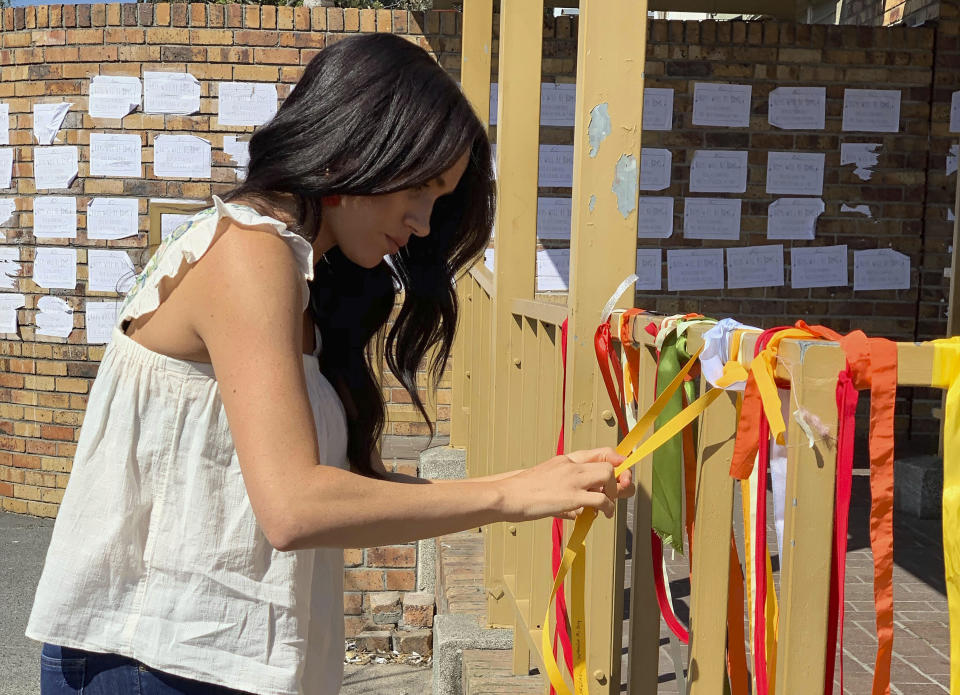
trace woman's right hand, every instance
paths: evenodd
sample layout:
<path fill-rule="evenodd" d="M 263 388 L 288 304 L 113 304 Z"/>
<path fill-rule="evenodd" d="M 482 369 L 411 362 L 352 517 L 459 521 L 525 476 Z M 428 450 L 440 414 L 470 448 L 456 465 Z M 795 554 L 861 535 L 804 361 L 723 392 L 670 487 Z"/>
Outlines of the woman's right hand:
<path fill-rule="evenodd" d="M 609 518 L 614 514 L 616 498 L 632 496 L 634 488 L 630 471 L 623 472 L 618 481 L 614 468 L 625 459 L 613 449 L 608 447 L 589 450 L 582 450 L 554 457 L 532 468 L 524 470 L 501 480 L 503 513 L 506 521 L 526 521 L 551 516 L 575 520 L 585 507 L 594 507 Z"/>

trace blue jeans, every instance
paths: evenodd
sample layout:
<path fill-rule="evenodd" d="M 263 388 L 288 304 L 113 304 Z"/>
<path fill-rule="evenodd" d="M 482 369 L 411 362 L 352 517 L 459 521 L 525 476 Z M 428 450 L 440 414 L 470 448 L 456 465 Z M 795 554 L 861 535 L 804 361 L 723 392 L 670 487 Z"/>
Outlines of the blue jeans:
<path fill-rule="evenodd" d="M 152 669 L 131 658 L 118 655 L 92 652 L 44 643 L 41 652 L 41 695 L 246 695 L 241 691 L 173 675 Z"/>

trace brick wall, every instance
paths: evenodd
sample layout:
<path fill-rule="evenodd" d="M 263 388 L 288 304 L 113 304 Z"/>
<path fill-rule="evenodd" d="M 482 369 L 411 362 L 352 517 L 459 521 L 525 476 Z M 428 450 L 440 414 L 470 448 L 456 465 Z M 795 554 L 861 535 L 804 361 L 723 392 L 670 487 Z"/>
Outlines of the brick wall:
<path fill-rule="evenodd" d="M 942 0 L 846 0 L 842 5 L 841 15 L 838 23 L 843 24 L 871 26 L 888 26 L 899 23 L 915 26 L 929 20 L 937 19 Z"/>

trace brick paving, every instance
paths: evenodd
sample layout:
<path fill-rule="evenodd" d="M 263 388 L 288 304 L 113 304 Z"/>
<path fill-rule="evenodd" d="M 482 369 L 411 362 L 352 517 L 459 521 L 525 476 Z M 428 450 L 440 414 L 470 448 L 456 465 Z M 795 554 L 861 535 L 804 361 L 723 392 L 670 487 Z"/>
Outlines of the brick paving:
<path fill-rule="evenodd" d="M 895 554 L 894 583 L 895 625 L 891 693 L 895 695 L 935 695 L 949 692 L 949 637 L 940 520 L 920 520 L 903 514 L 895 516 L 894 550 Z M 873 603 L 873 564 L 869 541 L 869 479 L 866 472 L 856 471 L 851 505 L 845 592 L 844 694 L 863 695 L 871 693 L 876 644 Z M 482 588 L 483 538 L 476 532 L 467 532 L 441 538 L 441 571 L 445 573 L 440 584 L 442 612 L 470 613 L 483 623 L 486 603 Z M 485 653 L 466 652 L 464 661 L 470 687 L 464 694 L 537 692 L 540 676 L 519 677 L 511 676 L 509 652 Z M 667 563 L 677 614 L 686 622 L 688 615 L 689 582 L 685 575 L 686 559 L 668 554 Z M 665 695 L 679 693 L 666 628 L 662 623 L 658 693 Z M 776 554 L 776 536 L 772 527 L 767 530 L 772 553 Z M 735 517 L 739 517 L 739 499 L 735 500 Z M 840 694 L 839 681 L 836 677 L 834 692 Z M 621 692 L 628 692 L 624 674 Z M 687 660 L 686 647 L 682 647 L 682 660 Z M 630 578 L 629 557 L 625 577 Z M 624 634 L 629 635 L 629 625 L 624 625 Z M 627 673 L 625 654 L 622 672 Z M 632 522 L 632 508 L 628 513 Z"/>

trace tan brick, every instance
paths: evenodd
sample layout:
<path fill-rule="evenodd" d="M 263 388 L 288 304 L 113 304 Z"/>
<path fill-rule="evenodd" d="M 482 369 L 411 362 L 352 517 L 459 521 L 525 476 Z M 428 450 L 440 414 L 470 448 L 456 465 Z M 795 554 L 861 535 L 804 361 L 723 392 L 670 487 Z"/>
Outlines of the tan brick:
<path fill-rule="evenodd" d="M 415 590 L 416 584 L 415 570 L 410 569 L 398 570 L 386 570 L 386 587 L 388 590 L 409 591 Z"/>
<path fill-rule="evenodd" d="M 359 568 L 357 569 L 345 569 L 344 574 L 344 591 L 382 591 L 385 587 L 385 572 L 382 570 Z"/>
<path fill-rule="evenodd" d="M 287 65 L 296 64 L 299 60 L 299 54 L 297 50 L 292 48 L 257 48 L 255 51 L 255 63 L 261 63 L 279 65 Z"/>
<path fill-rule="evenodd" d="M 189 5 L 190 25 L 196 27 L 205 27 L 207 22 L 206 12 L 207 6 L 203 3 L 192 3 Z"/>
<path fill-rule="evenodd" d="M 279 36 L 278 32 L 272 31 L 255 31 L 245 30 L 243 31 L 237 31 L 235 40 L 236 44 L 243 46 L 276 46 L 279 40 Z"/>
<path fill-rule="evenodd" d="M 66 44 L 66 32 L 63 30 L 50 29 L 52 30 L 38 31 L 32 32 L 31 39 L 33 45 L 38 46 L 61 46 Z M 4 46 L 7 47 L 6 37 L 5 36 Z M 20 36 L 27 37 L 24 34 Z"/>
<path fill-rule="evenodd" d="M 36 516 L 48 518 L 55 518 L 59 509 L 58 505 L 36 501 L 27 501 L 26 513 Z"/>
<path fill-rule="evenodd" d="M 233 79 L 237 81 L 253 81 L 276 82 L 278 78 L 279 72 L 278 68 L 269 66 L 259 65 L 237 65 L 233 67 Z"/>
<path fill-rule="evenodd" d="M 261 5 L 261 27 L 265 29 L 273 29 L 277 28 L 277 7 L 270 5 Z"/>
<path fill-rule="evenodd" d="M 413 546 L 382 546 L 384 547 L 369 548 L 367 551 L 366 563 L 368 567 L 414 567 L 416 564 L 416 548 Z"/>
<path fill-rule="evenodd" d="M 166 2 L 154 4 L 154 26 L 169 26 L 170 22 L 170 3 Z"/>
<path fill-rule="evenodd" d="M 64 378 L 56 378 L 56 390 L 61 392 L 74 393 L 87 393 L 89 389 L 89 381 L 85 379 L 64 377 Z"/>
<path fill-rule="evenodd" d="M 167 44 L 190 44 L 189 29 L 177 28 L 148 28 L 146 31 L 146 42 L 152 45 Z"/>
<path fill-rule="evenodd" d="M 228 29 L 190 29 L 190 43 L 195 44 L 222 45 L 232 45 L 234 41 L 233 32 Z"/>
<path fill-rule="evenodd" d="M 104 39 L 104 29 L 74 29 L 67 31 L 66 36 L 67 43 L 72 45 L 81 44 L 102 44 Z"/>
<path fill-rule="evenodd" d="M 52 391 L 55 387 L 55 381 L 54 377 L 29 375 L 23 377 L 23 388 L 34 390 Z"/>
<path fill-rule="evenodd" d="M 376 10 L 368 9 L 361 9 L 359 13 L 360 31 L 364 33 L 374 33 L 376 30 Z"/>
<path fill-rule="evenodd" d="M 277 6 L 277 16 L 276 21 L 278 30 L 292 30 L 294 27 L 294 8 L 289 6 L 281 6 Z"/>
<path fill-rule="evenodd" d="M 344 549 L 344 565 L 350 567 L 359 566 L 363 564 L 363 549 Z"/>

